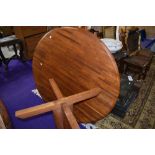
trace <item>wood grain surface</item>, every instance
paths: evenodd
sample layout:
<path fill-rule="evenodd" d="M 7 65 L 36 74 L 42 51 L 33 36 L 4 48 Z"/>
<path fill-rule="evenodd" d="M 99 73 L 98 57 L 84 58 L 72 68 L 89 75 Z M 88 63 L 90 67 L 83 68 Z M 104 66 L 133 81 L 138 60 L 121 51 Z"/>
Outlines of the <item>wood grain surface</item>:
<path fill-rule="evenodd" d="M 102 89 L 102 91 L 97 97 L 87 100 L 78 103 L 74 105 L 73 110 L 75 116 L 78 122 L 95 122 L 100 119 L 106 116 L 113 108 L 119 94 L 120 85 L 120 81 L 119 74 L 115 61 L 113 57 L 105 45 L 95 36 L 86 30 L 78 28 L 64 27 L 66 28 L 61 28 L 55 29 L 47 33 L 39 42 L 35 50 L 33 61 L 33 71 L 36 84 L 39 91 L 41 95 L 46 102 L 52 101 L 57 99 L 50 85 L 49 79 L 53 78 L 56 82 L 65 97 L 72 95 L 98 87 Z"/>

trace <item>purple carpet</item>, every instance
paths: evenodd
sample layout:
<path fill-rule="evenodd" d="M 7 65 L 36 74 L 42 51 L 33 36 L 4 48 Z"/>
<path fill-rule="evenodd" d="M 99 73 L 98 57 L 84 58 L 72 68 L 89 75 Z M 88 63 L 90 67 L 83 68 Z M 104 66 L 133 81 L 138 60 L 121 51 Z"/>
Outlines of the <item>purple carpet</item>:
<path fill-rule="evenodd" d="M 8 71 L 5 71 L 3 66 L 1 64 L 0 69 L 0 99 L 2 99 L 7 109 L 10 116 L 13 127 L 13 128 L 20 129 L 42 129 L 55 128 L 55 125 L 53 115 L 51 112 L 35 117 L 28 119 L 23 120 L 15 117 L 15 111 L 25 108 L 31 107 L 32 106 L 37 105 L 43 102 L 40 98 L 33 93 L 32 94 L 32 90 L 36 88 L 35 85 L 32 73 L 32 65 L 31 61 L 26 62 L 24 63 L 17 60 L 14 60 L 10 62 Z"/>
<path fill-rule="evenodd" d="M 15 111 L 37 105 L 43 103 L 43 100 L 33 93 L 32 94 L 32 90 L 36 89 L 35 83 L 33 78 L 32 69 L 32 62 L 30 61 L 24 62 L 24 63 L 18 60 L 12 60 L 9 64 L 9 70 L 5 71 L 3 66 L 1 64 L 0 69 L 0 98 L 4 103 L 5 104 L 9 114 L 12 124 L 13 128 L 18 129 L 54 129 L 56 128 L 52 112 L 47 113 L 42 115 L 40 115 L 27 119 L 22 120 L 15 117 Z M 81 128 L 84 128 L 84 126 L 80 125 Z"/>

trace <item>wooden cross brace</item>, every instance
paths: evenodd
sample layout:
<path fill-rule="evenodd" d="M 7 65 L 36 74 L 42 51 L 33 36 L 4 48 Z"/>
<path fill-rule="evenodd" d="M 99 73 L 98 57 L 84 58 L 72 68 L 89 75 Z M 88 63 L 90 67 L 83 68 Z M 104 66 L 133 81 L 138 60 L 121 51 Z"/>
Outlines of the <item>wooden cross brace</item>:
<path fill-rule="evenodd" d="M 73 104 L 82 101 L 95 97 L 101 93 L 102 89 L 100 88 L 95 88 L 79 93 L 66 97 L 64 97 L 54 79 L 49 79 L 50 84 L 57 98 L 57 100 L 49 102 L 43 104 L 28 108 L 22 110 L 16 111 L 15 116 L 19 118 L 23 119 L 31 117 L 48 112 L 53 111 L 56 124 L 57 128 L 61 129 L 66 128 L 73 128 L 78 129 L 79 127 L 79 126 L 73 113 Z"/>

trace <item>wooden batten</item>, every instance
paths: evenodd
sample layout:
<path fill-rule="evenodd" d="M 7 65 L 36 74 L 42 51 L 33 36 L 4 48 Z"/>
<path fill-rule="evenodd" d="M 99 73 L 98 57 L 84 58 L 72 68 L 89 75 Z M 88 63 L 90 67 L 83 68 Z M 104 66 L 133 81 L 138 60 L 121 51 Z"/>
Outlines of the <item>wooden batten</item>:
<path fill-rule="evenodd" d="M 100 93 L 101 93 L 102 89 L 100 88 L 93 88 L 93 89 L 80 93 L 70 96 L 61 98 L 55 101 L 50 102 L 39 105 L 32 107 L 22 110 L 16 111 L 15 116 L 16 114 L 16 117 L 24 119 L 25 118 L 27 118 L 38 115 L 38 114 L 42 114 L 46 112 L 50 112 L 51 111 L 56 110 L 59 105 L 65 103 L 69 106 L 75 103 L 86 100 L 92 98 L 96 96 Z"/>

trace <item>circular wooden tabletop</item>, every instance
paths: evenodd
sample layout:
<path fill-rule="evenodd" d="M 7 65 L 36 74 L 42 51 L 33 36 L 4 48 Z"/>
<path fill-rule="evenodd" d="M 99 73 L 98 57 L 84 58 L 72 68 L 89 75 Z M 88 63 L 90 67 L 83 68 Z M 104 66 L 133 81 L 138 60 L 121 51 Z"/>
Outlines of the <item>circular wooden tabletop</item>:
<path fill-rule="evenodd" d="M 56 100 L 56 98 L 51 87 L 49 83 L 49 79 L 52 78 L 55 80 L 58 85 L 64 96 L 68 96 L 98 87 L 102 88 L 102 92 L 96 97 L 76 104 L 75 103 L 73 111 L 76 118 L 78 122 L 95 122 L 101 119 L 107 115 L 113 108 L 119 94 L 120 85 L 120 81 L 118 69 L 114 59 L 110 52 L 104 44 L 95 36 L 91 33 L 85 30 L 78 28 L 64 27 L 66 28 L 58 28 L 53 30 L 49 32 L 41 39 L 36 48 L 33 59 L 33 71 L 36 84 L 39 91 L 41 95 L 46 102 Z"/>

